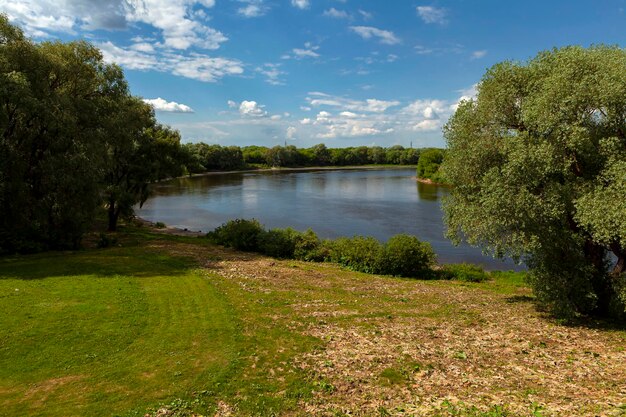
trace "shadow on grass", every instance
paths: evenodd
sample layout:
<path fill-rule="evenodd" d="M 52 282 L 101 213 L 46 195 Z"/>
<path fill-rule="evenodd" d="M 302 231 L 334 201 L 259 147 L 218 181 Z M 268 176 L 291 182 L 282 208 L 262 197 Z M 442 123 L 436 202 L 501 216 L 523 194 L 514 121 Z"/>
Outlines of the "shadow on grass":
<path fill-rule="evenodd" d="M 506 302 L 511 304 L 518 303 L 535 303 L 536 305 L 536 298 L 531 296 L 525 295 L 513 295 L 515 296 L 506 297 L 505 300 Z"/>
<path fill-rule="evenodd" d="M 92 275 L 98 277 L 124 276 L 135 277 L 168 276 L 178 276 L 197 266 L 193 260 L 186 258 L 172 256 L 138 247 L 118 247 L 114 248 L 66 252 L 48 252 L 40 254 L 15 256 L 0 258 L 0 280 L 7 279 L 18 279 L 29 280 L 71 276 Z"/>

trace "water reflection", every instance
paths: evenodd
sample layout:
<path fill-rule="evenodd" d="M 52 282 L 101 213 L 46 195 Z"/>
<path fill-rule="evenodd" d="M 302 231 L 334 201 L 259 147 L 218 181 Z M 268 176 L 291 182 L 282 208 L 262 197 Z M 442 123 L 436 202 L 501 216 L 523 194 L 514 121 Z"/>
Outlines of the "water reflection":
<path fill-rule="evenodd" d="M 441 262 L 469 262 L 482 264 L 488 268 L 508 269 L 517 267 L 511 262 L 504 263 L 483 256 L 478 249 L 465 246 L 455 247 L 445 238 L 440 204 L 441 198 L 449 192 L 447 188 L 429 184 L 416 183 L 413 169 L 379 170 L 315 171 L 243 173 L 204 176 L 177 179 L 161 184 L 155 189 L 155 195 L 137 213 L 144 218 L 194 230 L 208 231 L 233 218 L 256 218 L 268 227 L 292 227 L 301 231 L 311 227 L 322 237 L 331 238 L 341 236 L 370 235 L 384 241 L 394 234 L 409 233 L 431 242 Z"/>

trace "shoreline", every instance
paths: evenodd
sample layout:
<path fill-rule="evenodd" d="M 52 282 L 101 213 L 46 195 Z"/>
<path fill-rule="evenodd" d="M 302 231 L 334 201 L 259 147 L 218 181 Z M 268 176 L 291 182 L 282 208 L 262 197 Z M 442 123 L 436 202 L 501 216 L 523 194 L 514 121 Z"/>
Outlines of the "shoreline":
<path fill-rule="evenodd" d="M 431 180 L 426 178 L 414 177 L 418 183 L 419 182 L 425 184 L 441 186 L 447 187 L 451 187 L 451 185 L 446 183 L 443 183 L 435 182 Z"/>
<path fill-rule="evenodd" d="M 352 165 L 348 166 L 323 166 L 301 167 L 281 167 L 267 168 L 251 169 L 222 171 L 211 171 L 189 175 L 166 179 L 165 181 L 173 179 L 217 175 L 241 173 L 271 172 L 314 171 L 339 170 L 365 170 L 388 169 L 416 169 L 416 165 L 355 165 L 357 166 Z"/>

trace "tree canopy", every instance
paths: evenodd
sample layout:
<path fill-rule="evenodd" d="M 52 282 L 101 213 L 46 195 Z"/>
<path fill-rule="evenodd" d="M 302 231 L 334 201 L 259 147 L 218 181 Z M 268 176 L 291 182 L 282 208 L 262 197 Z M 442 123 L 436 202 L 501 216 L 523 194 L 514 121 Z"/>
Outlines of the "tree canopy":
<path fill-rule="evenodd" d="M 85 41 L 35 43 L 26 38 L 19 28 L 10 24 L 4 14 L 0 16 L 0 251 L 33 251 L 48 248 L 76 247 L 85 231 L 93 221 L 95 210 L 100 206 L 114 204 L 116 209 L 122 205 L 128 213 L 132 205 L 145 199 L 148 184 L 157 179 L 179 172 L 180 164 L 176 161 L 179 147 L 177 134 L 156 124 L 152 108 L 130 94 L 122 71 L 118 66 L 104 63 L 100 51 Z"/>
<path fill-rule="evenodd" d="M 444 206 L 450 236 L 457 241 L 463 238 L 498 256 L 510 256 L 525 259 L 531 270 L 531 279 L 537 296 L 559 312 L 566 314 L 589 313 L 624 315 L 624 281 L 626 246 L 626 51 L 617 47 L 595 46 L 590 48 L 568 47 L 542 52 L 526 63 L 504 62 L 490 68 L 480 82 L 476 99 L 463 102 L 443 130 L 449 147 L 444 164 L 446 178 L 454 187 Z"/>

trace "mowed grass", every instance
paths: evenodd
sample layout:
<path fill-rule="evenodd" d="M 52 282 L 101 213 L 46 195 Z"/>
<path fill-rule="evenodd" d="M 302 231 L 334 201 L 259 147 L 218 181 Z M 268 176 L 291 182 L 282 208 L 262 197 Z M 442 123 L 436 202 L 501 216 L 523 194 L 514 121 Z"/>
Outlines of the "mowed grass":
<path fill-rule="evenodd" d="M 538 312 L 519 273 L 497 273 L 486 283 L 427 281 L 376 276 L 343 270 L 333 265 L 278 260 L 231 251 L 208 244 L 204 239 L 157 234 L 143 229 L 128 229 L 118 236 L 122 247 L 0 258 L 0 416 L 143 416 L 165 406 L 177 416 L 206 415 L 268 416 L 273 415 L 369 415 L 512 416 L 606 415 L 624 410 L 621 399 L 626 393 L 626 334 L 623 330 L 588 326 L 567 327 Z"/>
<path fill-rule="evenodd" d="M 254 345 L 266 336 L 268 346 L 281 340 L 281 335 L 264 335 L 262 331 L 252 337 L 244 337 L 237 312 L 213 276 L 198 271 L 192 261 L 153 252 L 141 247 L 132 247 L 71 253 L 58 253 L 2 259 L 0 263 L 0 405 L 1 415 L 81 416 L 144 415 L 147 409 L 182 398 L 191 409 L 216 410 L 219 397 L 227 397 L 239 390 L 242 362 L 255 353 Z M 268 393 L 272 397 L 272 384 L 256 387 L 249 384 L 244 388 L 256 392 L 251 402 L 242 401 L 242 409 L 261 414 L 278 406 L 274 400 L 263 398 Z"/>

